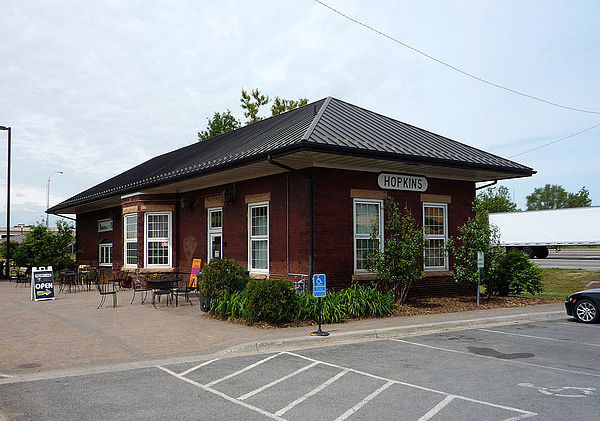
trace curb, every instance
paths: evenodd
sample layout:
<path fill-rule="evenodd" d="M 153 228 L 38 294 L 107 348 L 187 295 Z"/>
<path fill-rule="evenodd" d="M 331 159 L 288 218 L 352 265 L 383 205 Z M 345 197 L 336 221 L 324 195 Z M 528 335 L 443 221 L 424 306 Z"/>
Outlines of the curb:
<path fill-rule="evenodd" d="M 303 336 L 256 342 L 249 342 L 226 349 L 216 354 L 226 356 L 237 354 L 266 353 L 274 351 L 337 345 L 347 343 L 413 336 L 449 331 L 463 330 L 478 327 L 489 327 L 514 323 L 523 323 L 556 319 L 564 317 L 566 313 L 562 311 L 555 311 L 524 313 L 519 314 L 487 317 L 450 321 L 435 322 L 383 328 L 357 330 L 345 332 L 333 333 L 326 337 Z"/>

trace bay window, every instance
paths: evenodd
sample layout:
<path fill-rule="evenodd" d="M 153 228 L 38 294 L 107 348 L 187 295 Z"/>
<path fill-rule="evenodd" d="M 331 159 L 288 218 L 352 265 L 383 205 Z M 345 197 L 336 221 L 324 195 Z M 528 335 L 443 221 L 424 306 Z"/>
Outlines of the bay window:
<path fill-rule="evenodd" d="M 172 257 L 172 247 L 171 212 L 150 212 L 145 214 L 145 245 L 146 267 L 171 267 Z"/>

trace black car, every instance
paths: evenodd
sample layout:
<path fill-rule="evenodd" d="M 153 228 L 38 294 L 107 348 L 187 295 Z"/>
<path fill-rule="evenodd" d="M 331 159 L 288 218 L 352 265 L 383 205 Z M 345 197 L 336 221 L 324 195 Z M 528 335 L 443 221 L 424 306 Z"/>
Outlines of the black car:
<path fill-rule="evenodd" d="M 577 292 L 569 296 L 565 304 L 567 315 L 575 317 L 578 320 L 585 323 L 594 323 L 599 321 L 600 317 L 600 288 L 596 289 L 591 289 Z"/>

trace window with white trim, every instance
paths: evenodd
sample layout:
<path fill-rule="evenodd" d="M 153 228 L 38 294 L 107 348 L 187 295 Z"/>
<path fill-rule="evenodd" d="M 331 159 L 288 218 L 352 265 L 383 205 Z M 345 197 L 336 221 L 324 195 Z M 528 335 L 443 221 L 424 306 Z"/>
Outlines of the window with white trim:
<path fill-rule="evenodd" d="M 124 216 L 124 258 L 125 266 L 130 267 L 137 267 L 137 250 L 138 252 L 137 243 L 137 214 L 129 214 Z"/>
<path fill-rule="evenodd" d="M 113 243 L 104 242 L 99 244 L 99 266 L 112 266 L 113 258 Z"/>
<path fill-rule="evenodd" d="M 248 267 L 251 272 L 256 273 L 268 273 L 269 269 L 269 205 L 267 201 L 263 203 L 254 203 L 248 205 Z"/>
<path fill-rule="evenodd" d="M 104 219 L 102 220 L 98 220 L 98 232 L 112 231 L 113 229 L 113 224 L 112 219 Z"/>
<path fill-rule="evenodd" d="M 171 267 L 172 257 L 172 247 L 171 212 L 150 212 L 145 214 L 145 267 Z"/>
<path fill-rule="evenodd" d="M 368 273 L 366 266 L 367 256 L 378 249 L 383 252 L 383 200 L 353 199 L 353 215 L 354 255 L 354 273 Z M 376 229 L 375 238 L 372 238 L 373 230 Z"/>
<path fill-rule="evenodd" d="M 447 204 L 423 203 L 423 224 L 425 244 L 424 253 L 424 270 L 448 270 L 448 260 L 446 250 L 445 250 L 448 239 Z"/>

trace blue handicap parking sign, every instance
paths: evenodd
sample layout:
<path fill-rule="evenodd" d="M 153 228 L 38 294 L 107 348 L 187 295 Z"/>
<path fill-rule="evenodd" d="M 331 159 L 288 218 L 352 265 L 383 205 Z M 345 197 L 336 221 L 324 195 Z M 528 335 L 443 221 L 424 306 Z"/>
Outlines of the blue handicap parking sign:
<path fill-rule="evenodd" d="M 317 274 L 313 275 L 313 296 L 316 297 L 322 297 L 326 296 L 326 275 L 324 274 Z"/>

